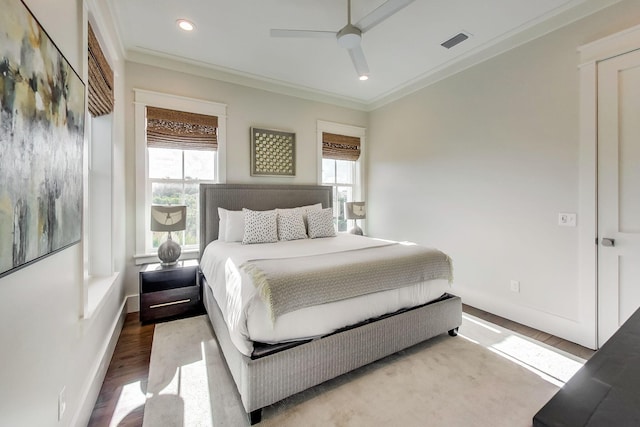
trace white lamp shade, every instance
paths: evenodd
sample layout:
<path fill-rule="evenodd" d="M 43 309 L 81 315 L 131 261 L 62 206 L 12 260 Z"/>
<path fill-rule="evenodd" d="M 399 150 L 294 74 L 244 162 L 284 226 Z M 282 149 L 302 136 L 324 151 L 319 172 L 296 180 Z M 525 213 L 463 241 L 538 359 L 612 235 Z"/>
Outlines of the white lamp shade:
<path fill-rule="evenodd" d="M 366 215 L 365 202 L 346 202 L 345 205 L 346 206 L 345 213 L 346 219 L 365 219 Z"/>
<path fill-rule="evenodd" d="M 156 231 L 161 232 L 166 231 L 168 232 L 186 230 L 186 205 L 151 205 L 151 231 Z"/>

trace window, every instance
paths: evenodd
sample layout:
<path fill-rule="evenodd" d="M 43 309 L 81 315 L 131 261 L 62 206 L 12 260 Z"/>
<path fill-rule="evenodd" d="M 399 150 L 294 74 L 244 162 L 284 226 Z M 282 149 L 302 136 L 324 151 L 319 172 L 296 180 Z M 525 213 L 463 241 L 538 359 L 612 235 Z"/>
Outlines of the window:
<path fill-rule="evenodd" d="M 85 253 L 85 271 L 90 276 L 109 276 L 113 273 L 112 232 L 112 196 L 113 192 L 112 179 L 113 167 L 112 148 L 112 113 L 96 117 L 90 114 L 87 126 L 89 137 L 86 146 L 87 166 L 85 202 L 85 235 L 86 239 L 84 247 Z"/>
<path fill-rule="evenodd" d="M 338 231 L 346 231 L 353 226 L 353 220 L 345 220 L 345 202 L 354 201 L 355 165 L 354 161 L 330 159 L 322 158 L 322 184 L 333 186 L 334 214 L 334 220 Z"/>
<path fill-rule="evenodd" d="M 85 171 L 84 176 L 84 219 L 84 241 L 83 245 L 85 272 L 85 276 L 109 276 L 113 273 L 112 238 L 112 151 L 113 147 L 112 136 L 114 100 L 114 74 L 105 56 L 91 24 L 87 26 L 88 36 L 88 52 L 87 56 L 88 72 L 88 112 L 86 129 L 88 136 L 84 156 Z"/>
<path fill-rule="evenodd" d="M 187 218 L 185 231 L 172 234 L 172 238 L 186 249 L 193 249 L 198 248 L 199 230 L 199 183 L 215 182 L 215 172 L 217 160 L 216 151 L 158 148 L 148 147 L 149 171 L 148 181 L 150 186 L 152 204 L 172 205 L 183 204 L 187 206 Z M 162 242 L 167 238 L 167 232 L 152 232 L 150 245 L 151 249 L 157 249 Z"/>
<path fill-rule="evenodd" d="M 364 200 L 363 169 L 362 155 L 363 151 L 365 130 L 362 128 L 351 126 L 319 121 L 318 126 L 318 134 L 321 163 L 320 167 L 321 175 L 319 180 L 322 185 L 329 185 L 333 186 L 334 218 L 338 232 L 345 232 L 354 226 L 354 221 L 345 219 L 345 202 Z"/>
<path fill-rule="evenodd" d="M 187 206 L 187 222 L 185 231 L 172 234 L 172 238 L 182 245 L 182 258 L 197 257 L 199 242 L 199 184 L 207 182 L 224 182 L 224 149 L 226 114 L 226 105 L 135 89 L 136 108 L 135 125 L 136 131 L 136 173 L 139 178 L 137 185 L 136 260 L 137 264 L 157 261 L 156 253 L 159 245 L 167 238 L 167 233 L 150 232 L 150 205 L 155 204 L 183 204 Z"/>
<path fill-rule="evenodd" d="M 175 234 L 174 239 L 186 250 L 198 248 L 199 234 L 199 183 L 215 182 L 217 157 L 217 134 L 218 118 L 213 116 L 191 113 L 148 106 L 146 128 L 148 155 L 148 189 L 151 193 L 151 204 L 174 205 L 187 205 L 186 230 Z M 150 241 L 146 244 L 152 249 L 157 249 L 168 236 L 163 232 L 152 232 L 149 236 Z"/>
<path fill-rule="evenodd" d="M 87 137 L 83 155 L 84 173 L 83 192 L 83 253 L 84 277 L 82 314 L 83 318 L 90 318 L 103 302 L 119 275 L 115 261 L 113 245 L 113 230 L 118 224 L 118 219 L 113 216 L 114 202 L 113 198 L 114 180 L 114 142 L 112 136 L 114 121 L 114 88 L 116 79 L 90 22 L 87 27 L 88 45 L 87 60 L 88 112 L 85 129 Z"/>

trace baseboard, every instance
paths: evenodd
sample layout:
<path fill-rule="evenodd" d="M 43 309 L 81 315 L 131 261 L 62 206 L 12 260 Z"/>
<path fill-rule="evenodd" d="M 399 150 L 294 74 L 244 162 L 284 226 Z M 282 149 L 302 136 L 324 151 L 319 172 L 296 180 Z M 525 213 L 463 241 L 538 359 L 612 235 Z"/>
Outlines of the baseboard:
<path fill-rule="evenodd" d="M 578 344 L 591 349 L 595 349 L 595 342 L 594 325 L 568 319 L 520 305 L 510 304 L 503 300 L 499 300 L 495 298 L 490 298 L 475 292 L 465 292 L 461 290 L 457 290 L 457 295 L 461 296 L 463 303 L 539 330 Z"/>
<path fill-rule="evenodd" d="M 130 295 L 126 296 L 126 303 L 127 313 L 138 312 L 139 310 L 140 305 L 140 301 L 139 294 L 133 294 L 135 295 Z"/>
<path fill-rule="evenodd" d="M 105 345 L 101 352 L 102 356 L 96 364 L 94 369 L 94 373 L 86 388 L 80 396 L 84 396 L 84 401 L 81 403 L 80 408 L 73 419 L 70 425 L 80 427 L 86 427 L 89 421 L 94 407 L 98 397 L 118 340 L 123 327 L 127 311 L 125 310 L 126 306 L 126 297 L 122 303 L 119 310 L 119 314 L 114 320 L 109 339 L 105 341 Z"/>

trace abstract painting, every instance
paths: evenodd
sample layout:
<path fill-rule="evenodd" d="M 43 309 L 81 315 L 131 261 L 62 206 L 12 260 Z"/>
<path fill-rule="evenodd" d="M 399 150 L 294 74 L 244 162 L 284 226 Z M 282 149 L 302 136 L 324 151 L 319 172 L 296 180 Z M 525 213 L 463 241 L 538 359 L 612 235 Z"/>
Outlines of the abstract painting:
<path fill-rule="evenodd" d="M 251 176 L 258 176 L 263 175 L 272 176 L 295 176 L 295 133 L 274 130 L 262 129 L 250 127 L 251 141 Z"/>
<path fill-rule="evenodd" d="M 0 277 L 80 241 L 82 232 L 83 150 L 85 106 L 84 84 L 26 6 L 18 0 L 0 0 L 0 106 Z"/>

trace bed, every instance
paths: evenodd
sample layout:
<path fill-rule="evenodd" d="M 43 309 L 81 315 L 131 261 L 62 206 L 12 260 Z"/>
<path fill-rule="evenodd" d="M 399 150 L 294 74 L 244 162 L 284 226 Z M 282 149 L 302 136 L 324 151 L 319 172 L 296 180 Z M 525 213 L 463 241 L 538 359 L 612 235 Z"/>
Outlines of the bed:
<path fill-rule="evenodd" d="M 417 306 L 407 307 L 400 302 L 401 309 L 351 324 L 325 334 L 321 329 L 313 332 L 312 336 L 299 339 L 285 334 L 272 339 L 267 338 L 258 342 L 240 342 L 235 327 L 227 325 L 228 307 L 216 301 L 215 294 L 221 299 L 219 290 L 207 282 L 216 280 L 210 266 L 205 259 L 203 263 L 203 301 L 217 339 L 240 395 L 251 424 L 260 423 L 262 408 L 299 392 L 445 332 L 455 336 L 461 323 L 462 309 L 460 297 L 441 292 L 442 283 L 436 284 Z M 236 211 L 246 208 L 256 211 L 292 208 L 320 203 L 324 208 L 332 207 L 332 188 L 325 186 L 296 185 L 208 184 L 201 184 L 200 189 L 200 254 L 213 251 L 212 247 L 220 253 L 234 254 L 235 247 L 217 243 L 219 221 L 218 208 Z M 360 245 L 364 238 L 343 236 L 333 241 L 350 248 Z M 307 241 L 291 244 L 298 251 L 310 250 Z M 270 244 L 266 244 L 249 246 L 268 248 Z M 384 246 L 384 243 L 371 243 L 375 246 Z M 404 292 L 389 289 L 383 292 Z M 303 309 L 288 314 L 297 315 Z M 283 243 L 279 248 L 287 248 Z M 395 296 L 391 300 L 402 299 Z"/>

